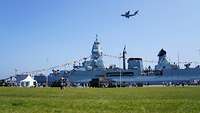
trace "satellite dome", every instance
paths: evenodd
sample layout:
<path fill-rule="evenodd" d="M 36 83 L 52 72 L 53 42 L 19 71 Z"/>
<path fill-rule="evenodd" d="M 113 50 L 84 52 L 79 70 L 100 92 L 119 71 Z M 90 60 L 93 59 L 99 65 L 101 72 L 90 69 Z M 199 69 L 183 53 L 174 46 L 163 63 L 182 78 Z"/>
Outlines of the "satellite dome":
<path fill-rule="evenodd" d="M 166 55 L 166 51 L 163 49 L 162 48 L 158 54 L 159 57 Z"/>

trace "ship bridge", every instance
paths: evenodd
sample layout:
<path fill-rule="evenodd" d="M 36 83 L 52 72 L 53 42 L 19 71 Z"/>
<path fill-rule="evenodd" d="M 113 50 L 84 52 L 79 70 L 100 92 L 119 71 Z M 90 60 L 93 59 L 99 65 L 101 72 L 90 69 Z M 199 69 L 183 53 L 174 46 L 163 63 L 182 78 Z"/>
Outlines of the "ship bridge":
<path fill-rule="evenodd" d="M 94 42 L 92 47 L 90 60 L 86 61 L 83 62 L 83 67 L 87 69 L 87 70 L 90 69 L 103 69 L 105 68 L 104 65 L 102 57 L 103 59 L 103 53 L 101 48 L 100 43 L 96 37 L 96 40 Z"/>

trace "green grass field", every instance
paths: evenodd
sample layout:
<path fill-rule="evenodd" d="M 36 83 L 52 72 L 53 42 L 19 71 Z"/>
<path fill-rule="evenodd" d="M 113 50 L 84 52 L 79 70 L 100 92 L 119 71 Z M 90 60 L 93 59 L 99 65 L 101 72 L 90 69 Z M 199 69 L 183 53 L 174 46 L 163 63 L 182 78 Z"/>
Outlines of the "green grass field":
<path fill-rule="evenodd" d="M 200 113 L 200 87 L 152 87 L 150 88 L 115 88 L 111 89 L 103 88 L 66 88 L 63 92 L 57 88 L 0 88 L 0 113 Z"/>

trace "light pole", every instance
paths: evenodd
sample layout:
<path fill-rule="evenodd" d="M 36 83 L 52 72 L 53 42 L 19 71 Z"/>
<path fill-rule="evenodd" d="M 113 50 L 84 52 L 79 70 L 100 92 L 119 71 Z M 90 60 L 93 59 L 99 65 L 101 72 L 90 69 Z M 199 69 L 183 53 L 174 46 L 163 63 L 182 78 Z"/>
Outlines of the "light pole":
<path fill-rule="evenodd" d="M 46 75 L 46 87 L 48 87 L 48 71 L 49 61 L 47 57 L 46 59 L 47 66 Z"/>
<path fill-rule="evenodd" d="M 121 54 L 120 52 L 119 63 L 119 68 L 120 80 L 120 89 L 121 87 L 121 79 L 122 81 L 121 74 L 121 67 L 120 69 L 121 65 Z"/>
<path fill-rule="evenodd" d="M 121 87 L 121 68 L 120 70 L 120 89 Z"/>
<path fill-rule="evenodd" d="M 45 74 L 47 74 L 46 79 L 46 87 L 48 87 L 48 72 Z"/>

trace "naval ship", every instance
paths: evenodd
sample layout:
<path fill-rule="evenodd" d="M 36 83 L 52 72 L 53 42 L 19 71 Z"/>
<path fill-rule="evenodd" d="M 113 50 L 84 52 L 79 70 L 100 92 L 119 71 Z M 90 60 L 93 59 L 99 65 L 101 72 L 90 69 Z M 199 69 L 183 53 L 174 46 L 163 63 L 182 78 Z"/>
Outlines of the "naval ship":
<path fill-rule="evenodd" d="M 102 82 L 104 86 L 122 86 L 135 85 L 133 86 L 142 85 L 164 85 L 162 84 L 168 85 L 172 84 L 177 85 L 181 84 L 182 85 L 196 84 L 200 84 L 200 67 L 199 65 L 195 67 L 190 67 L 190 63 L 185 64 L 185 68 L 180 68 L 179 65 L 175 64 L 171 64 L 167 59 L 167 52 L 163 49 L 160 50 L 157 56 L 158 56 L 158 63 L 156 64 L 154 70 L 150 67 L 144 69 L 143 64 L 143 59 L 141 58 L 126 58 L 126 51 L 124 47 L 122 58 L 121 56 L 123 63 L 123 68 L 120 68 L 116 66 L 105 67 L 104 64 L 103 59 L 102 59 L 104 55 L 100 47 L 100 43 L 97 38 L 94 42 L 93 47 L 92 45 L 91 55 L 89 59 L 85 58 L 83 62 L 82 63 L 78 65 L 74 65 L 72 70 L 69 71 L 65 70 L 53 70 L 53 72 L 49 74 L 48 79 L 48 84 L 51 85 L 62 78 L 65 78 L 67 84 L 70 85 L 94 86 L 99 86 Z M 126 69 L 126 64 L 128 64 L 127 68 Z"/>

